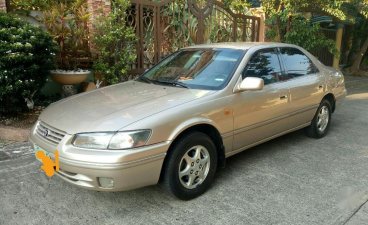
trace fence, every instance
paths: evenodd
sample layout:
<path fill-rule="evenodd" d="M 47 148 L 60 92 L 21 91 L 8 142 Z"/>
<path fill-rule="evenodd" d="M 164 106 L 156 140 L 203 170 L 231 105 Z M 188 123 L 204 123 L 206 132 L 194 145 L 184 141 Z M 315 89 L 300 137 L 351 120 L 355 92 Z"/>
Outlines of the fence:
<path fill-rule="evenodd" d="M 137 53 L 137 60 L 132 66 L 131 74 L 139 74 L 156 63 L 161 59 L 170 53 L 175 51 L 183 47 L 195 44 L 218 42 L 239 41 L 259 41 L 260 18 L 258 17 L 236 14 L 224 6 L 222 2 L 211 0 L 158 0 L 154 1 L 146 0 L 131 0 L 132 4 L 128 11 L 128 16 L 127 20 L 128 24 L 134 28 L 138 39 L 136 47 Z"/>
<path fill-rule="evenodd" d="M 311 53 L 318 58 L 322 63 L 328 66 L 332 66 L 333 64 L 334 55 L 329 52 L 327 48 L 322 48 L 320 49 Z M 320 29 L 327 38 L 332 40 L 335 41 L 336 35 L 336 30 L 334 29 Z"/>

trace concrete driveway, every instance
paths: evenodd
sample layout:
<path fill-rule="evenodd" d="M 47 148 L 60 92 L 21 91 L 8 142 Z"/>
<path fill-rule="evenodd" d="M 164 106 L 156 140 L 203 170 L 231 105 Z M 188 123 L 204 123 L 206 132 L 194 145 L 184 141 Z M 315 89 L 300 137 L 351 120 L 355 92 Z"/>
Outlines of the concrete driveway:
<path fill-rule="evenodd" d="M 3 141 L 0 145 L 0 224 L 294 224 L 319 224 L 323 225 L 334 224 L 368 224 L 368 78 L 355 78 L 347 77 L 347 84 L 349 95 L 344 103 L 334 113 L 330 133 L 325 138 L 318 140 L 307 138 L 302 131 L 298 131 L 253 148 L 228 159 L 226 168 L 219 171 L 211 189 L 202 196 L 191 201 L 180 201 L 163 192 L 158 185 L 128 192 L 106 193 L 84 190 L 68 184 L 55 177 L 49 181 L 39 170 L 39 166 L 26 143 L 8 143 Z"/>

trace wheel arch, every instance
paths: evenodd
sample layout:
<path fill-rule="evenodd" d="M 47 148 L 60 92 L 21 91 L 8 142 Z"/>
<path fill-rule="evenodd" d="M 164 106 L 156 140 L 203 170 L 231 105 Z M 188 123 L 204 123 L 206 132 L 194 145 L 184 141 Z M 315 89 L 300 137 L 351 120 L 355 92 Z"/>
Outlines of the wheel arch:
<path fill-rule="evenodd" d="M 173 149 L 178 140 L 179 140 L 186 135 L 192 132 L 196 131 L 201 132 L 209 136 L 214 143 L 215 144 L 218 158 L 218 166 L 220 167 L 224 167 L 225 165 L 225 151 L 224 147 L 223 140 L 220 133 L 216 127 L 209 123 L 204 122 L 200 123 L 196 123 L 189 126 L 185 126 L 185 128 L 180 129 L 180 132 L 174 132 L 174 133 L 171 138 L 172 142 L 167 152 L 166 156 L 164 160 L 163 166 L 161 170 L 160 179 L 161 180 L 163 176 L 163 172 L 165 167 L 167 163 L 168 156 Z"/>
<path fill-rule="evenodd" d="M 324 96 L 323 100 L 325 100 L 325 99 L 329 101 L 331 104 L 332 110 L 332 114 L 335 110 L 335 105 L 336 101 L 335 97 L 332 93 L 328 93 Z"/>

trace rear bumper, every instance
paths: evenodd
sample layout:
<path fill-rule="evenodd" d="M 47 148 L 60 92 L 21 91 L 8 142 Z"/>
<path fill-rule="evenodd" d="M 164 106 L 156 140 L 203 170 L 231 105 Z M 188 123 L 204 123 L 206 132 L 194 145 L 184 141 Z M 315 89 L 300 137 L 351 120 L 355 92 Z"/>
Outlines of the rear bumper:
<path fill-rule="evenodd" d="M 342 90 L 338 90 L 340 91 L 336 93 L 335 96 L 336 102 L 340 102 L 346 97 L 347 93 L 346 88 L 344 87 L 342 88 L 340 89 Z"/>
<path fill-rule="evenodd" d="M 345 98 L 347 94 L 347 91 L 345 87 L 341 88 L 338 93 L 337 91 L 335 94 L 335 105 L 337 106 L 341 105 L 341 104 Z"/>
<path fill-rule="evenodd" d="M 59 160 L 60 170 L 55 174 L 69 183 L 88 189 L 102 191 L 124 191 L 155 184 L 159 181 L 161 170 L 165 156 L 171 142 L 164 142 L 139 148 L 127 150 L 116 150 L 112 151 L 104 150 L 82 149 L 77 148 L 70 144 L 72 135 L 66 135 L 58 145 L 56 146 L 41 137 L 32 129 L 30 137 L 30 141 L 34 144 L 45 150 L 50 157 L 55 158 L 53 153 L 56 148 L 59 152 Z M 102 183 L 100 178 L 112 180 L 114 185 L 108 187 Z"/>

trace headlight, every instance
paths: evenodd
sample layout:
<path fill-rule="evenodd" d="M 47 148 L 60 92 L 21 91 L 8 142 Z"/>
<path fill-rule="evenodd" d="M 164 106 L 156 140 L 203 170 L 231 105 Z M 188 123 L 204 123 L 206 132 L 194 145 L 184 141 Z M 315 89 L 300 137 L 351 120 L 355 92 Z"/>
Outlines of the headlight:
<path fill-rule="evenodd" d="M 72 143 L 74 146 L 83 148 L 102 149 L 107 149 L 109 142 L 114 134 L 115 133 L 83 133 L 81 134 L 77 134 L 74 139 Z"/>
<path fill-rule="evenodd" d="M 151 132 L 150 130 L 140 130 L 142 131 L 123 132 L 119 132 L 114 135 L 111 139 L 108 148 L 111 149 L 124 149 L 138 147 L 145 145 L 148 140 L 150 136 Z"/>
<path fill-rule="evenodd" d="M 151 132 L 150 130 L 140 130 L 138 131 L 115 132 L 97 133 L 84 133 L 76 134 L 72 142 L 74 146 L 82 148 L 99 149 L 114 149 L 112 150 L 133 148 L 142 146 L 146 144 L 150 136 Z"/>

